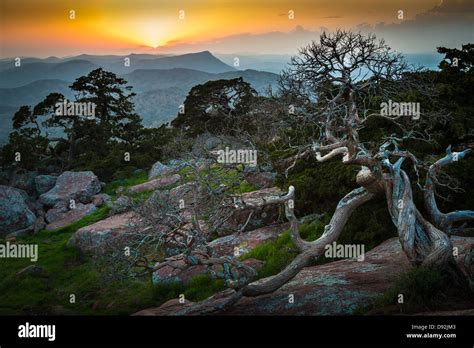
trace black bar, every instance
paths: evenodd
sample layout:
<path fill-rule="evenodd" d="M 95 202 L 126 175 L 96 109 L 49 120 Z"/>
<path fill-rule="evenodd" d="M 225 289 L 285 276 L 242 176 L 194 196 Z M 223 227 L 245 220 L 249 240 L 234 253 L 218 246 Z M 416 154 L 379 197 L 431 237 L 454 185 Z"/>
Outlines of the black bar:
<path fill-rule="evenodd" d="M 191 344 L 220 345 L 246 343 L 262 345 L 279 343 L 287 345 L 308 344 L 319 346 L 323 344 L 376 345 L 392 345 L 407 344 L 419 346 L 458 345 L 473 347 L 474 341 L 474 321 L 472 317 L 395 316 L 385 317 L 370 316 L 310 317 L 225 317 L 220 316 L 192 317 L 96 317 L 73 316 L 69 317 L 40 317 L 36 316 L 10 317 L 0 317 L 0 348 L 7 348 L 11 345 L 26 345 L 89 344 L 111 345 L 124 344 L 130 345 L 147 344 L 162 345 Z M 19 326 L 27 323 L 39 325 L 55 325 L 56 338 L 54 342 L 48 342 L 47 338 L 18 338 Z M 456 338 L 407 338 L 408 333 L 428 333 L 456 333 Z M 435 325 L 431 330 L 413 329 L 412 325 L 422 326 Z"/>

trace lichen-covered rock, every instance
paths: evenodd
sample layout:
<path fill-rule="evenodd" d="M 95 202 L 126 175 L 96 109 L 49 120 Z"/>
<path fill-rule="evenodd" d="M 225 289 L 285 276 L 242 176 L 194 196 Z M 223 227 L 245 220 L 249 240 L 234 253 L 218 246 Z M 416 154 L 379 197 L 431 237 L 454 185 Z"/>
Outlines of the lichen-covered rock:
<path fill-rule="evenodd" d="M 57 220 L 64 214 L 68 211 L 67 208 L 63 207 L 65 208 L 52 208 L 47 211 L 45 215 L 45 219 L 47 223 L 51 223 Z"/>
<path fill-rule="evenodd" d="M 211 270 L 216 274 L 222 273 L 222 265 L 213 265 L 210 269 L 201 264 L 190 266 L 186 265 L 183 259 L 179 259 L 163 267 L 154 272 L 152 276 L 152 281 L 155 286 L 174 283 L 180 283 L 178 284 L 188 285 L 195 276 L 203 274 L 210 274 Z M 257 270 L 263 266 L 263 262 L 253 259 L 243 260 L 243 264 L 253 267 Z"/>
<path fill-rule="evenodd" d="M 135 216 L 131 211 L 126 213 L 112 216 L 88 226 L 86 226 L 76 231 L 67 244 L 73 246 L 84 252 L 103 253 L 109 246 L 113 246 L 115 250 L 120 242 L 125 242 L 128 236 L 133 233 L 134 229 L 133 228 L 136 222 Z"/>
<path fill-rule="evenodd" d="M 30 171 L 26 171 L 26 172 L 16 174 L 14 182 L 12 186 L 16 188 L 20 189 L 26 192 L 30 195 L 34 195 L 36 193 L 35 180 L 36 175 L 37 177 L 37 172 Z"/>
<path fill-rule="evenodd" d="M 96 211 L 96 206 L 92 204 L 86 204 L 78 203 L 75 208 L 68 211 L 55 214 L 54 220 L 46 226 L 46 231 L 53 231 L 71 224 Z M 46 215 L 48 216 L 49 210 Z"/>
<path fill-rule="evenodd" d="M 155 316 L 162 315 L 159 313 L 163 312 L 167 314 L 174 312 L 176 313 L 184 308 L 191 307 L 196 303 L 185 299 L 184 298 L 184 303 L 180 302 L 178 298 L 172 299 L 163 304 L 158 308 L 152 308 L 143 310 L 133 315 L 138 316 Z"/>
<path fill-rule="evenodd" d="M 209 151 L 213 150 L 222 145 L 223 141 L 218 137 L 214 136 L 209 136 L 204 142 L 204 146 L 205 150 Z"/>
<path fill-rule="evenodd" d="M 189 165 L 198 166 L 198 167 L 202 164 L 206 163 L 206 160 L 199 160 L 197 161 L 193 159 L 186 160 L 184 159 L 173 159 L 164 164 L 158 161 L 154 164 L 149 172 L 148 177 L 150 179 L 156 178 L 156 177 L 169 175 L 177 173 L 181 169 Z"/>
<path fill-rule="evenodd" d="M 187 183 L 180 185 L 173 188 L 169 191 L 169 194 L 171 198 L 175 200 L 175 202 L 180 202 L 182 199 L 185 205 L 186 206 L 190 204 L 191 204 L 194 199 L 193 194 L 193 184 L 191 183 Z"/>
<path fill-rule="evenodd" d="M 106 202 L 110 209 L 110 214 L 113 214 L 112 215 L 125 213 L 131 209 L 133 205 L 133 201 L 130 197 L 126 196 L 120 196 L 114 201 L 110 201 Z"/>
<path fill-rule="evenodd" d="M 40 196 L 40 202 L 46 206 L 51 207 L 60 202 L 66 203 L 68 206 L 71 199 L 78 203 L 78 202 L 86 204 L 91 201 L 92 196 L 100 192 L 101 188 L 100 181 L 94 173 L 90 171 L 76 172 L 66 171 L 57 178 L 55 185 L 52 189 Z"/>
<path fill-rule="evenodd" d="M 232 235 L 218 238 L 208 244 L 215 252 L 217 257 L 222 256 L 229 256 L 240 257 L 263 243 L 276 239 L 280 234 L 288 228 L 288 224 L 276 225 L 278 226 L 267 227 L 245 233 L 238 236 Z M 176 255 L 175 259 L 153 273 L 153 283 L 157 285 L 177 282 L 187 285 L 195 275 L 208 273 L 209 270 L 204 265 L 196 265 L 192 266 L 186 265 L 182 255 Z M 242 262 L 257 270 L 262 267 L 263 262 L 255 259 L 248 259 Z M 217 265 L 211 269 L 217 274 L 222 273 L 222 267 Z"/>
<path fill-rule="evenodd" d="M 39 232 L 44 229 L 47 225 L 46 220 L 45 222 L 44 216 L 38 216 L 34 224 L 33 229 L 33 233 L 35 234 Z"/>
<path fill-rule="evenodd" d="M 101 206 L 104 204 L 108 204 L 112 202 L 110 195 L 109 195 L 105 193 L 102 193 L 95 195 L 91 198 L 91 202 L 97 207 Z"/>
<path fill-rule="evenodd" d="M 150 179 L 156 178 L 157 177 L 168 173 L 172 171 L 172 168 L 164 164 L 159 161 L 155 162 L 149 172 L 148 177 Z"/>
<path fill-rule="evenodd" d="M 144 183 L 132 186 L 128 188 L 128 192 L 135 193 L 140 193 L 146 191 L 154 190 L 166 187 L 174 184 L 178 182 L 181 178 L 179 174 L 173 174 L 175 175 L 161 177 L 159 178 L 153 179 Z"/>
<path fill-rule="evenodd" d="M 274 185 L 276 177 L 276 173 L 268 172 L 260 172 L 256 173 L 248 173 L 245 177 L 246 180 L 251 184 L 259 188 L 259 189 L 272 187 Z"/>
<path fill-rule="evenodd" d="M 34 224 L 36 217 L 34 213 L 30 209 L 27 204 L 28 196 L 25 191 L 8 186 L 0 185 L 0 236 L 4 236 L 13 232 L 27 228 Z"/>
<path fill-rule="evenodd" d="M 56 184 L 57 176 L 47 175 L 39 175 L 35 177 L 35 185 L 37 193 L 41 195 L 42 194 L 47 192 L 52 189 L 55 185 Z"/>
<path fill-rule="evenodd" d="M 409 261 L 402 249 L 398 238 L 391 238 L 365 254 L 364 260 L 346 259 L 309 267 L 303 269 L 290 281 L 274 292 L 254 297 L 244 297 L 235 304 L 224 311 L 217 313 L 224 315 L 352 315 L 360 308 L 368 305 L 392 286 L 399 275 L 410 270 L 411 266 Z M 459 254 L 456 258 L 457 263 L 461 266 L 474 241 L 474 237 L 463 237 L 451 236 L 453 246 L 458 248 Z M 236 291 L 226 289 L 206 300 L 210 306 L 216 306 L 223 302 Z M 172 315 L 176 314 L 172 307 L 159 307 L 141 311 L 135 315 Z M 187 314 L 193 314 L 192 309 L 193 304 L 187 308 Z M 289 295 L 293 295 L 294 303 L 289 303 Z M 254 283 L 266 280 L 262 279 Z"/>
<path fill-rule="evenodd" d="M 284 231 L 288 229 L 289 225 L 286 223 L 270 226 L 266 226 L 255 230 L 240 234 L 234 234 L 218 238 L 210 242 L 209 245 L 219 256 L 232 255 L 239 257 L 247 253 L 263 243 L 277 239 Z"/>

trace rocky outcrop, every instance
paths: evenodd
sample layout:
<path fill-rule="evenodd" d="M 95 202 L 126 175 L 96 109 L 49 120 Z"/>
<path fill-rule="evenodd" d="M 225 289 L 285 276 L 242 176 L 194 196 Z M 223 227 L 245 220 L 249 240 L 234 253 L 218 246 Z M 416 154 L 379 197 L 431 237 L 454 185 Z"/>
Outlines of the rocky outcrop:
<path fill-rule="evenodd" d="M 139 193 L 147 191 L 160 189 L 169 186 L 176 184 L 181 178 L 179 174 L 173 174 L 175 175 L 160 177 L 162 178 L 153 179 L 144 183 L 136 185 L 129 187 L 127 191 L 133 193 Z"/>
<path fill-rule="evenodd" d="M 236 253 L 241 256 L 247 253 L 263 243 L 275 240 L 289 227 L 288 223 L 264 227 L 254 230 L 239 234 L 234 234 L 218 238 L 210 242 L 209 246 L 214 249 L 219 256 L 228 255 L 233 255 Z"/>
<path fill-rule="evenodd" d="M 125 213 L 131 209 L 133 205 L 133 201 L 130 197 L 126 196 L 119 196 L 115 201 L 111 201 L 107 202 L 108 207 L 109 206 L 110 210 L 110 214 L 112 214 L 112 215 Z"/>
<path fill-rule="evenodd" d="M 67 213 L 68 209 L 65 207 L 61 207 L 63 208 L 53 208 L 48 210 L 45 215 L 45 219 L 47 223 L 51 223 L 57 220 L 66 213 Z"/>
<path fill-rule="evenodd" d="M 74 209 L 72 209 L 66 212 L 60 212 L 56 209 L 52 209 L 47 212 L 46 216 L 49 223 L 46 227 L 46 231 L 53 231 L 71 224 L 96 211 L 96 207 L 93 203 L 87 204 L 77 203 Z M 52 216 L 51 211 L 55 212 L 53 219 Z"/>
<path fill-rule="evenodd" d="M 47 192 L 40 195 L 40 202 L 48 207 L 53 207 L 55 204 L 64 203 L 69 206 L 70 200 L 74 200 L 77 203 L 83 203 L 85 204 L 90 202 L 92 197 L 93 196 L 101 191 L 101 183 L 95 174 L 91 171 L 77 172 L 66 171 L 58 177 L 54 187 Z"/>
<path fill-rule="evenodd" d="M 97 207 L 101 206 L 105 204 L 110 204 L 112 201 L 111 197 L 108 194 L 104 193 L 99 193 L 101 194 L 94 195 L 91 199 L 92 204 L 93 204 Z"/>
<path fill-rule="evenodd" d="M 173 170 L 171 167 L 164 164 L 159 161 L 155 162 L 149 172 L 148 177 L 150 179 L 152 179 L 162 175 L 164 175 L 171 172 Z"/>
<path fill-rule="evenodd" d="M 187 166 L 191 166 L 196 167 L 200 169 L 203 169 L 205 165 L 212 163 L 208 160 L 204 159 L 186 159 L 188 160 L 182 159 L 173 159 L 164 164 L 159 161 L 154 164 L 150 170 L 148 176 L 149 179 L 153 179 L 157 177 L 164 176 L 169 176 L 176 173 L 183 168 Z"/>
<path fill-rule="evenodd" d="M 283 224 L 270 227 L 266 227 L 238 235 L 232 235 L 218 238 L 208 244 L 215 252 L 217 257 L 226 255 L 239 257 L 247 253 L 263 243 L 276 239 L 282 233 L 288 228 L 288 224 Z M 154 272 L 153 277 L 153 282 L 155 285 L 164 284 L 175 282 L 186 284 L 195 276 L 199 274 L 207 273 L 209 271 L 202 265 L 188 266 L 179 254 L 169 264 Z M 248 259 L 243 263 L 258 269 L 263 265 L 263 262 L 253 259 Z M 222 266 L 216 266 L 211 269 L 217 273 L 222 272 Z"/>
<path fill-rule="evenodd" d="M 88 226 L 86 226 L 76 231 L 67 244 L 73 246 L 84 252 L 104 252 L 112 243 L 116 248 L 118 240 L 125 241 L 130 234 L 133 233 L 133 227 L 135 222 L 135 216 L 131 211 L 126 213 L 112 216 Z"/>
<path fill-rule="evenodd" d="M 174 199 L 175 202 L 179 202 L 181 199 L 185 202 L 185 206 L 190 204 L 194 201 L 193 184 L 191 183 L 186 183 L 172 188 L 169 192 L 170 197 Z"/>
<path fill-rule="evenodd" d="M 351 315 L 359 308 L 369 305 L 375 298 L 388 290 L 399 275 L 408 271 L 411 267 L 406 255 L 402 250 L 398 238 L 393 238 L 384 242 L 367 253 L 363 261 L 358 261 L 354 259 L 347 259 L 305 268 L 295 276 L 292 280 L 276 291 L 272 293 L 255 297 L 245 297 L 241 299 L 234 305 L 219 314 L 230 315 Z M 458 248 L 459 254 L 456 259 L 461 266 L 466 253 L 474 244 L 474 237 L 452 237 L 453 246 Z M 141 311 L 136 315 L 173 315 L 183 308 L 169 305 Z M 211 305 L 217 305 L 224 302 L 234 291 L 227 290 L 213 296 L 209 300 Z M 189 314 L 197 314 L 192 312 L 192 305 L 187 309 Z M 290 296 L 294 299 L 293 303 L 289 302 Z"/>
<path fill-rule="evenodd" d="M 245 179 L 246 181 L 260 189 L 264 188 L 268 188 L 273 186 L 275 182 L 276 177 L 276 173 L 270 172 L 259 172 L 257 173 L 249 173 L 245 175 Z"/>
<path fill-rule="evenodd" d="M 0 236 L 5 236 L 18 230 L 22 230 L 28 228 L 34 224 L 36 217 L 34 213 L 30 209 L 27 202 L 28 200 L 28 195 L 22 190 L 7 186 L 0 185 Z"/>
<path fill-rule="evenodd" d="M 39 175 L 35 177 L 35 184 L 37 193 L 41 195 L 42 194 L 47 192 L 52 189 L 55 185 L 56 184 L 57 176 L 47 175 Z"/>
<path fill-rule="evenodd" d="M 27 172 L 18 173 L 15 175 L 13 184 L 11 185 L 14 187 L 22 190 L 32 196 L 36 194 L 35 179 L 36 175 L 37 177 L 37 172 L 31 171 L 25 171 Z"/>
<path fill-rule="evenodd" d="M 179 259 L 163 267 L 153 273 L 152 281 L 155 286 L 158 286 L 163 284 L 178 283 L 185 285 L 188 285 L 195 276 L 208 273 L 209 269 L 200 264 L 191 266 L 186 265 L 184 259 Z M 257 270 L 263 266 L 263 262 L 255 259 L 248 259 L 243 261 L 243 264 L 253 267 Z M 219 264 L 211 267 L 211 270 L 217 274 L 222 273 L 222 268 Z"/>

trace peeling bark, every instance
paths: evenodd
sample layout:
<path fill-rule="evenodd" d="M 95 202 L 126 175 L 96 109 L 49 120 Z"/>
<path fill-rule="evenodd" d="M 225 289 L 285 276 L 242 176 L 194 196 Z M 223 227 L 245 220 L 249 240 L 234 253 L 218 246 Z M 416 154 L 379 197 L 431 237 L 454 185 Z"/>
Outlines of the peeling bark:
<path fill-rule="evenodd" d="M 299 234 L 297 222 L 292 210 L 292 206 L 289 200 L 286 204 L 287 216 L 291 224 L 291 236 L 296 245 L 302 251 L 286 268 L 276 275 L 260 282 L 252 283 L 242 289 L 243 296 L 257 296 L 263 294 L 270 293 L 276 290 L 293 278 L 296 274 L 313 260 L 319 258 L 323 253 L 326 245 L 332 243 L 337 240 L 344 226 L 354 210 L 374 197 L 374 194 L 368 192 L 363 188 L 357 188 L 341 199 L 329 224 L 325 226 L 325 230 L 322 236 L 316 240 L 311 242 L 303 241 Z M 294 194 L 294 188 L 290 187 L 289 194 Z"/>
<path fill-rule="evenodd" d="M 386 190 L 387 202 L 392 220 L 397 229 L 401 244 L 404 251 L 413 265 L 426 267 L 439 266 L 443 267 L 449 264 L 455 264 L 452 244 L 449 238 L 445 233 L 434 226 L 422 216 L 414 204 L 412 194 L 411 184 L 407 174 L 401 168 L 404 158 L 400 158 L 393 166 L 387 159 L 384 164 L 389 168 L 390 174 L 386 180 Z"/>
<path fill-rule="evenodd" d="M 437 227 L 449 234 L 462 231 L 462 229 L 454 229 L 453 224 L 457 222 L 474 220 L 474 211 L 470 210 L 459 210 L 447 213 L 442 213 L 439 209 L 437 205 L 435 194 L 436 175 L 440 168 L 457 161 L 463 158 L 472 151 L 469 148 L 461 152 L 451 152 L 451 146 L 448 147 L 446 156 L 437 161 L 429 167 L 424 188 L 424 194 L 425 206 L 432 221 Z"/>

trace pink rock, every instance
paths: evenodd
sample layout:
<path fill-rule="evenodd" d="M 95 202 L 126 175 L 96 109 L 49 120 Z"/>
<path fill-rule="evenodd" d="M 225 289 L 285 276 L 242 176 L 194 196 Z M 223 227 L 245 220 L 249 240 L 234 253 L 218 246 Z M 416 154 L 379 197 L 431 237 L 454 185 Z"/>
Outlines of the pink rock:
<path fill-rule="evenodd" d="M 67 211 L 67 209 L 53 208 L 47 211 L 45 215 L 47 223 L 51 223 L 57 220 L 63 216 Z"/>
<path fill-rule="evenodd" d="M 270 226 L 267 226 L 251 231 L 239 234 L 240 235 L 234 234 L 218 238 L 208 244 L 216 251 L 219 256 L 228 255 L 232 255 L 238 250 L 239 255 L 243 255 L 261 244 L 275 239 L 288 229 L 289 225 L 288 223 Z"/>
<path fill-rule="evenodd" d="M 58 177 L 53 188 L 47 192 L 40 195 L 39 201 L 46 206 L 51 207 L 58 203 L 69 204 L 71 199 L 77 201 L 75 202 L 89 203 L 92 196 L 100 192 L 101 188 L 100 182 L 96 175 L 92 171 L 76 172 L 66 171 Z"/>
<path fill-rule="evenodd" d="M 181 303 L 177 297 L 176 299 L 172 299 L 168 301 L 163 304 L 158 308 L 145 309 L 132 315 L 141 316 L 151 316 L 160 315 L 161 312 L 170 313 L 175 313 L 185 308 L 193 306 L 195 303 L 191 301 L 184 299 L 184 303 Z"/>
<path fill-rule="evenodd" d="M 100 194 L 99 194 L 92 196 L 91 200 L 93 204 L 97 207 L 98 207 L 106 203 L 111 201 L 111 197 L 108 194 L 102 193 Z"/>
<path fill-rule="evenodd" d="M 129 187 L 127 191 L 134 193 L 138 193 L 151 190 L 155 190 L 161 188 L 172 185 L 178 182 L 181 178 L 179 174 L 173 174 L 175 175 L 154 179 L 153 179 L 144 183 Z"/>
<path fill-rule="evenodd" d="M 235 304 L 224 311 L 216 314 L 223 315 L 352 315 L 359 307 L 368 305 L 392 286 L 399 275 L 408 271 L 412 268 L 397 238 L 391 238 L 365 254 L 364 260 L 346 259 L 304 268 L 290 281 L 274 292 L 254 297 L 244 297 Z M 454 246 L 458 248 L 459 254 L 456 260 L 459 264 L 464 261 L 464 254 L 469 250 L 474 242 L 474 237 L 462 237 L 452 236 L 451 239 Z M 156 308 L 152 308 L 141 311 L 135 315 L 172 315 L 176 314 L 176 308 L 163 306 Z M 236 292 L 228 289 L 214 295 L 207 300 L 210 306 L 217 305 Z M 452 315 L 465 314 L 472 314 L 472 309 L 458 313 L 448 312 Z M 187 307 L 187 314 L 193 314 L 192 309 L 194 304 Z M 289 293 L 293 295 L 294 303 L 290 304 L 288 300 Z M 440 315 L 440 311 L 427 314 Z"/>
<path fill-rule="evenodd" d="M 118 239 L 125 240 L 128 234 L 133 233 L 133 226 L 137 221 L 134 214 L 131 211 L 126 213 L 112 216 L 88 226 L 86 226 L 76 231 L 69 241 L 68 245 L 74 246 L 85 252 L 104 252 L 105 248 L 111 243 L 118 240 Z"/>
<path fill-rule="evenodd" d="M 73 223 L 94 212 L 96 209 L 95 205 L 91 204 L 85 204 L 77 203 L 76 208 L 70 210 L 64 213 L 55 212 L 55 217 L 53 222 L 49 223 L 46 227 L 46 231 L 52 231 L 64 227 Z"/>
<path fill-rule="evenodd" d="M 267 241 L 276 239 L 280 234 L 288 228 L 288 223 L 280 225 L 262 228 L 257 230 L 245 233 L 238 236 L 233 235 L 219 238 L 208 244 L 216 251 L 217 256 L 235 255 L 236 247 L 239 252 L 239 256 L 244 254 L 253 249 L 257 246 Z M 197 275 L 207 273 L 208 269 L 202 265 L 198 265 L 190 266 L 185 263 L 181 255 L 177 255 L 175 260 L 153 272 L 153 283 L 156 285 L 177 282 L 187 284 Z M 242 262 L 257 270 L 263 266 L 263 262 L 255 259 L 247 259 Z M 216 265 L 211 268 L 216 272 L 222 272 L 222 266 Z"/>
<path fill-rule="evenodd" d="M 275 180 L 276 174 L 269 172 L 261 172 L 259 173 L 250 173 L 245 176 L 245 179 L 251 184 L 256 186 L 260 188 L 266 188 L 270 187 L 274 184 Z"/>

